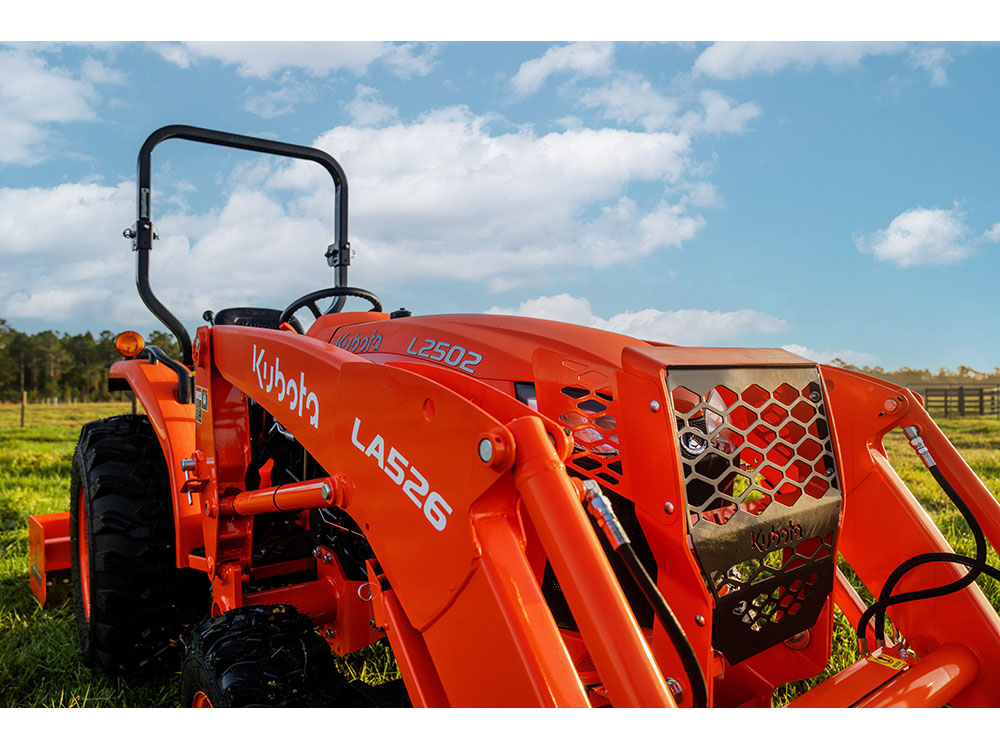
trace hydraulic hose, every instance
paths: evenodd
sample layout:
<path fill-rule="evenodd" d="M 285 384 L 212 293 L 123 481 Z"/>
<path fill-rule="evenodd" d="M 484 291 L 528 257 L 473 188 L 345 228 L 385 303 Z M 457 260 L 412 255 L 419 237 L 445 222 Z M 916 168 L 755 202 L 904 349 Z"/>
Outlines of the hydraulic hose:
<path fill-rule="evenodd" d="M 921 439 L 916 427 L 907 427 L 904 431 L 915 449 L 936 481 L 960 512 L 971 530 L 976 542 L 976 554 L 975 559 L 952 553 L 927 553 L 915 556 L 897 566 L 886 580 L 876 602 L 865 611 L 859 620 L 857 631 L 859 643 L 866 642 L 863 635 L 871 618 L 875 617 L 876 643 L 884 643 L 886 608 L 896 604 L 941 596 L 959 591 L 968 586 L 984 572 L 1000 580 L 1000 571 L 986 563 L 988 548 L 982 529 L 971 510 L 940 470 Z M 969 567 L 969 572 L 952 583 L 897 595 L 893 594 L 895 587 L 906 573 L 918 566 L 934 562 L 951 562 Z"/>
<path fill-rule="evenodd" d="M 656 617 L 664 628 L 680 658 L 692 691 L 692 706 L 698 708 L 707 707 L 707 685 L 696 656 L 683 628 L 633 548 L 611 505 L 600 491 L 599 485 L 592 480 L 585 480 L 583 484 L 586 492 L 586 501 L 589 512 L 594 518 L 612 548 L 619 556 L 652 608 Z"/>
<path fill-rule="evenodd" d="M 624 543 L 615 550 L 653 609 L 657 618 L 667 633 L 682 662 L 686 674 L 691 685 L 693 706 L 697 708 L 707 707 L 707 686 L 697 658 L 683 628 L 637 555 L 630 543 Z"/>

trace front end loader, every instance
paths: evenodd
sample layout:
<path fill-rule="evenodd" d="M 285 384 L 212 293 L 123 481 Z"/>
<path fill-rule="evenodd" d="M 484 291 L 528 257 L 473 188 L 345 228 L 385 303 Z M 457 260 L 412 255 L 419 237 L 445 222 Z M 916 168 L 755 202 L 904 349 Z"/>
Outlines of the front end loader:
<path fill-rule="evenodd" d="M 383 311 L 377 295 L 348 285 L 347 178 L 335 159 L 315 149 L 186 126 L 169 126 L 152 133 L 139 152 L 137 218 L 132 230 L 139 294 L 180 343 L 179 360 L 125 333 L 109 377 L 113 388 L 134 392 L 144 411 L 84 425 L 74 460 L 69 513 L 32 518 L 32 587 L 44 599 L 46 577 L 69 564 L 84 663 L 134 679 L 180 669 L 184 704 L 193 706 L 312 705 L 720 707 L 770 706 L 775 687 L 821 674 L 830 661 L 836 606 L 858 633 L 855 663 L 795 699 L 791 706 L 1000 706 L 1000 618 L 974 581 L 999 572 L 985 561 L 1000 542 L 1000 506 L 908 389 L 776 349 L 679 347 L 557 322 L 495 315 L 423 315 Z M 153 238 L 150 163 L 153 147 L 170 137 L 313 161 L 335 181 L 334 241 L 325 252 L 337 285 L 301 297 L 283 310 L 245 307 L 208 312 L 194 338 L 152 292 L 148 275 Z M 882 438 L 900 428 L 965 518 L 977 543 L 974 558 L 957 555 L 889 464 Z M 330 654 L 346 656 L 382 640 L 392 650 L 402 681 L 375 688 L 340 677 Z M 361 299 L 368 311 L 343 312 L 348 298 Z M 875 594 L 867 606 L 858 590 L 862 585 Z"/>

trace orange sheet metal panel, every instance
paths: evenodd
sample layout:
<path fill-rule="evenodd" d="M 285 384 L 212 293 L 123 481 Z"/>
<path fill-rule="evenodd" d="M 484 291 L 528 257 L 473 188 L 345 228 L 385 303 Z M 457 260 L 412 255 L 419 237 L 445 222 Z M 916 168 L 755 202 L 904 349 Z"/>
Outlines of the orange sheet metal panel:
<path fill-rule="evenodd" d="M 29 581 L 32 594 L 41 606 L 45 606 L 50 573 L 61 570 L 69 570 L 71 562 L 70 553 L 69 512 L 29 515 L 29 550 L 30 568 Z"/>
<path fill-rule="evenodd" d="M 185 493 L 183 501 L 178 501 L 185 478 L 180 468 L 180 461 L 190 457 L 195 448 L 195 405 L 177 403 L 177 375 L 163 364 L 151 364 L 146 359 L 119 360 L 112 364 L 109 377 L 126 379 L 149 418 L 163 451 L 175 495 L 173 504 L 176 539 L 175 555 L 177 567 L 186 567 L 189 553 L 194 549 L 203 546 L 201 527 L 201 508 L 196 494 L 190 506 Z"/>

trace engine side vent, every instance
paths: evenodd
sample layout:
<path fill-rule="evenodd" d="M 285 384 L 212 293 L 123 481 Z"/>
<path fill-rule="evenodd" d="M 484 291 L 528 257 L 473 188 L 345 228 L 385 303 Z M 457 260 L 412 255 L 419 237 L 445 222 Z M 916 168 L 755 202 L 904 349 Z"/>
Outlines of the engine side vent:
<path fill-rule="evenodd" d="M 613 397 L 608 392 L 569 386 L 560 389 L 566 400 L 559 408 L 557 418 L 571 432 L 574 443 L 574 453 L 569 463 L 583 474 L 596 478 L 609 485 L 618 485 L 623 474 L 617 420 Z"/>

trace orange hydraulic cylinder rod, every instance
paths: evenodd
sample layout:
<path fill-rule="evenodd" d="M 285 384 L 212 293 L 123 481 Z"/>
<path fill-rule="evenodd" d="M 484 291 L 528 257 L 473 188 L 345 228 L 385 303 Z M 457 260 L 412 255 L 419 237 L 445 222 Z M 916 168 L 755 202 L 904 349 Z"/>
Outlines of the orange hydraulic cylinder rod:
<path fill-rule="evenodd" d="M 279 511 L 297 511 L 334 506 L 340 502 L 343 496 L 344 486 L 342 478 L 338 476 L 248 491 L 240 493 L 231 499 L 231 506 L 228 510 L 233 514 L 243 516 Z"/>
<path fill-rule="evenodd" d="M 939 707 L 947 703 L 976 679 L 980 670 L 979 661 L 967 647 L 954 643 L 948 643 L 939 647 L 897 677 L 857 703 L 855 707 L 909 707 L 916 708 Z"/>
<path fill-rule="evenodd" d="M 513 473 L 517 488 L 542 542 L 543 547 L 613 704 L 620 707 L 672 707 L 676 706 L 585 513 L 579 495 L 537 417 L 522 417 L 507 424 L 517 446 Z"/>

